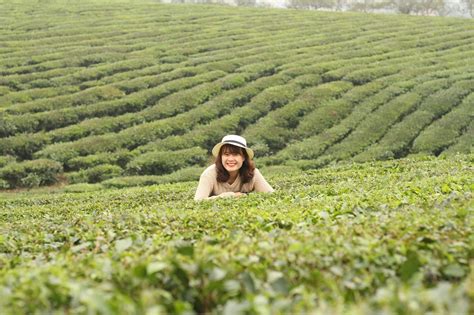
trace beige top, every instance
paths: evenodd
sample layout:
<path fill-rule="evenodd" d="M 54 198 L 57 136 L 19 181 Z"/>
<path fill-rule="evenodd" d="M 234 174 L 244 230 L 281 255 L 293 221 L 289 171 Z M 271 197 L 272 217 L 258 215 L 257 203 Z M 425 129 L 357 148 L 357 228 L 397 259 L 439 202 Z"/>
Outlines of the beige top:
<path fill-rule="evenodd" d="M 232 184 L 226 182 L 222 183 L 217 181 L 217 173 L 215 164 L 210 166 L 201 174 L 199 182 L 195 195 L 194 200 L 211 199 L 218 197 L 225 197 L 234 196 L 236 192 L 248 193 L 253 191 L 258 192 L 273 192 L 273 189 L 264 178 L 257 168 L 255 169 L 254 176 L 249 183 L 241 184 L 241 176 L 238 176 Z"/>

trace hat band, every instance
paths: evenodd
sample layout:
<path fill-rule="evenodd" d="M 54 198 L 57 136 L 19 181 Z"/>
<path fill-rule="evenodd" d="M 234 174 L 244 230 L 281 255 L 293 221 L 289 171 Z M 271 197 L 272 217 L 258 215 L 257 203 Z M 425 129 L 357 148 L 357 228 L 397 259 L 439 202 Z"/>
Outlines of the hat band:
<path fill-rule="evenodd" d="M 223 142 L 223 144 L 227 144 L 227 143 L 231 144 L 234 143 L 245 148 L 246 148 L 248 147 L 244 144 L 238 141 L 232 140 L 227 140 Z"/>

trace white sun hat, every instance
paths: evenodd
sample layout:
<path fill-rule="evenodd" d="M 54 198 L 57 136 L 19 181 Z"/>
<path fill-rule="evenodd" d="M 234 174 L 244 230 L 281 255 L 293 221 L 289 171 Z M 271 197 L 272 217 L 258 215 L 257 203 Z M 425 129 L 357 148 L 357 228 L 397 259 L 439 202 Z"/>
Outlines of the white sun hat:
<path fill-rule="evenodd" d="M 253 159 L 254 155 L 254 154 L 253 150 L 247 147 L 247 144 L 246 139 L 240 136 L 236 135 L 227 135 L 222 138 L 221 142 L 215 145 L 212 150 L 213 157 L 217 157 L 219 153 L 220 149 L 223 145 L 227 144 L 239 147 L 245 149 L 249 157 L 249 159 Z"/>

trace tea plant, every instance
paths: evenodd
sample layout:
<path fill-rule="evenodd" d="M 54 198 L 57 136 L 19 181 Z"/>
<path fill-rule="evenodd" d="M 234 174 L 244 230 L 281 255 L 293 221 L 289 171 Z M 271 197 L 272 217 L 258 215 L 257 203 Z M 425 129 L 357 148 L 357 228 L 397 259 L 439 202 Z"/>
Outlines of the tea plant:
<path fill-rule="evenodd" d="M 197 202 L 192 200 L 197 181 L 126 189 L 96 191 L 97 186 L 82 186 L 70 193 L 2 194 L 0 201 L 0 293 L 0 306 L 3 314 L 40 313 L 187 313 L 266 313 L 397 314 L 401 313 L 422 314 L 429 312 L 467 315 L 472 308 L 473 248 L 472 155 L 445 159 L 423 158 L 361 164 L 348 163 L 305 172 L 273 167 L 261 169 L 277 192 L 270 194 L 250 194 L 242 198 Z"/>
<path fill-rule="evenodd" d="M 208 6 L 165 5 L 149 0 L 82 1 L 74 3 L 62 0 L 37 3 L 20 0 L 13 2 L 1 1 L 0 60 L 0 189 L 42 185 L 110 181 L 122 185 L 175 181 L 202 164 L 211 147 L 226 133 L 243 134 L 254 149 L 262 165 L 306 169 L 322 167 L 334 162 L 351 160 L 359 162 L 402 158 L 414 154 L 449 156 L 458 153 L 472 153 L 473 144 L 472 129 L 473 45 L 474 23 L 468 19 L 396 16 L 352 13 L 342 14 L 325 12 Z M 161 158 L 179 150 L 200 150 L 197 159 L 167 164 Z M 56 165 L 54 172 L 40 167 L 29 167 L 37 163 Z M 154 164 L 151 157 L 160 157 Z M 16 168 L 19 174 L 10 174 Z"/>

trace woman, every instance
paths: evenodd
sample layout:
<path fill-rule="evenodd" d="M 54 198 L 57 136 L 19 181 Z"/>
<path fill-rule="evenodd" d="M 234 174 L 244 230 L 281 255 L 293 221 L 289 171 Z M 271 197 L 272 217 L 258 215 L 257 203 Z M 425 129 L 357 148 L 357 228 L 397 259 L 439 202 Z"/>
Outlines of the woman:
<path fill-rule="evenodd" d="M 201 175 L 194 199 L 196 200 L 211 199 L 222 197 L 237 197 L 253 191 L 260 192 L 273 192 L 273 189 L 264 178 L 257 168 L 256 170 L 253 160 L 254 153 L 252 149 L 248 148 L 246 141 L 243 137 L 235 135 L 228 135 L 223 137 L 220 143 L 216 144 L 212 150 L 212 153 L 215 158 L 215 163 L 207 168 Z"/>

